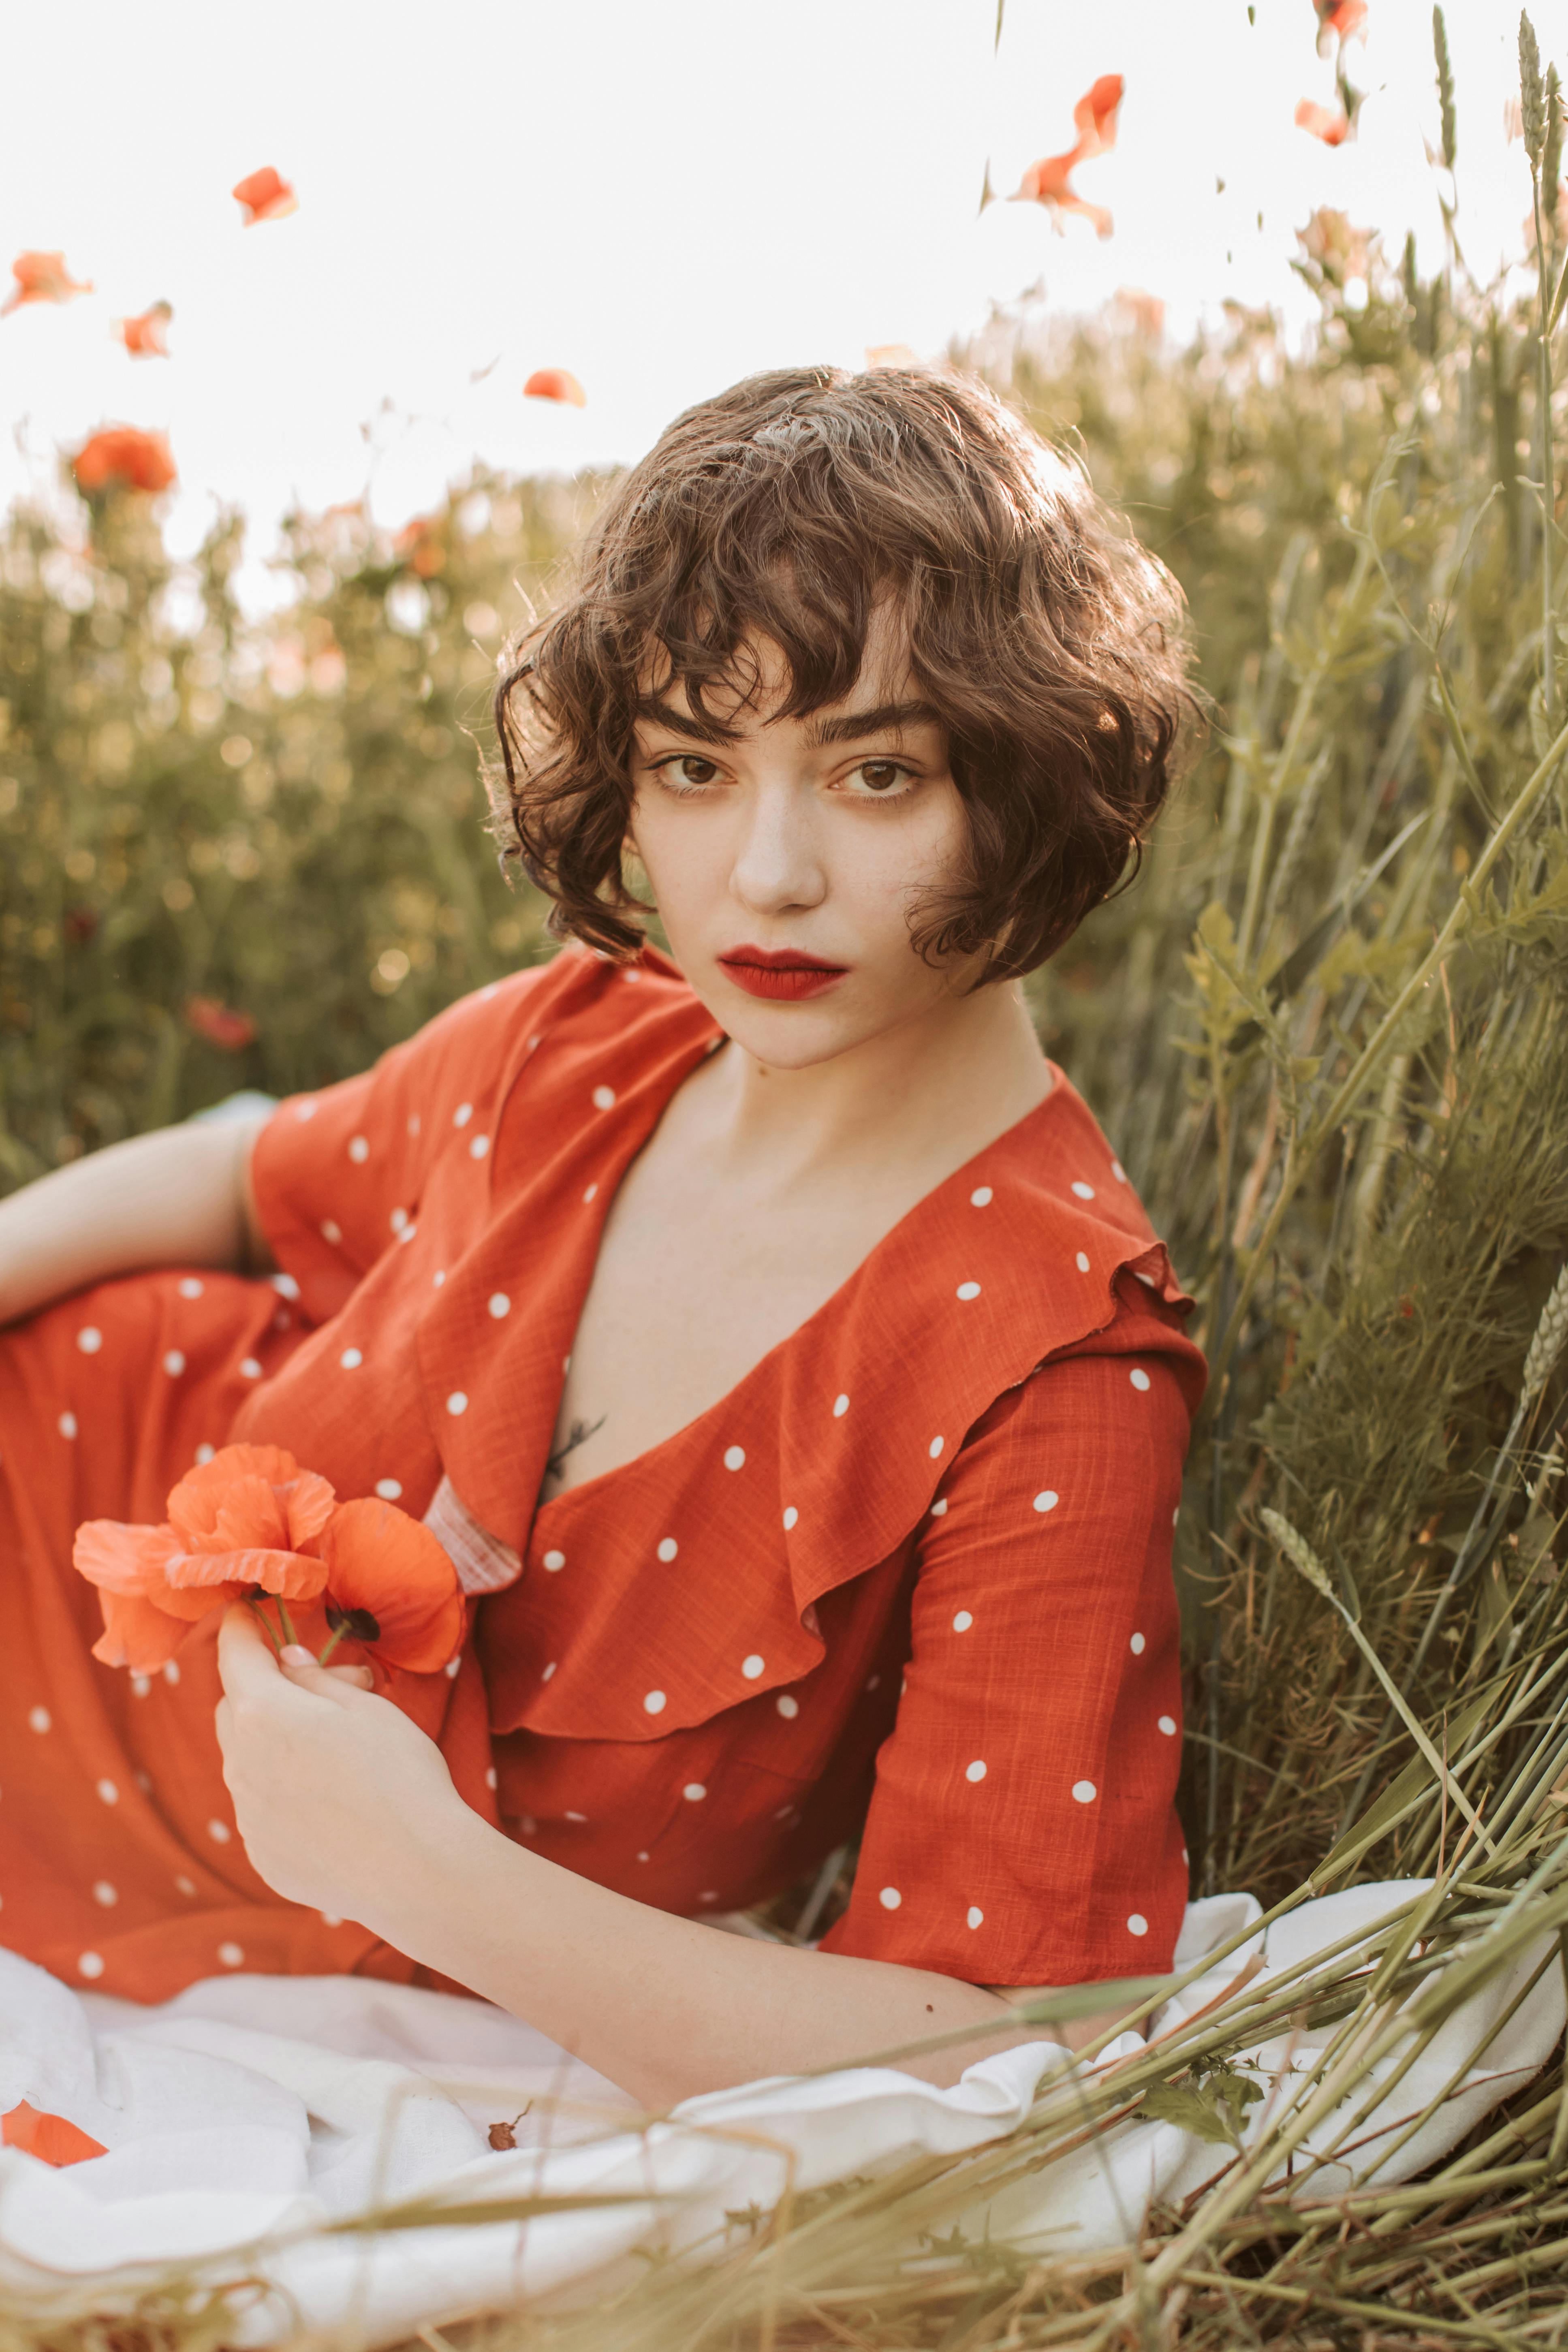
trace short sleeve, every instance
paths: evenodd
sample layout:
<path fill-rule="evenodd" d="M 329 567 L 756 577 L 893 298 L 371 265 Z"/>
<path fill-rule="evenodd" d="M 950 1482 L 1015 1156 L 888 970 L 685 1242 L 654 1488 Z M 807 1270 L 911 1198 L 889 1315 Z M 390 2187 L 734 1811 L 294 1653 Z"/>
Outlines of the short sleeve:
<path fill-rule="evenodd" d="M 1178 1613 L 1170 1562 L 1191 1415 L 1202 1389 L 1202 1359 L 1152 1307 L 1129 1307 L 1108 1329 L 1054 1358 L 995 1403 L 969 1435 L 926 1523 L 911 1602 L 911 1652 L 894 1727 L 880 1749 L 851 1902 L 822 1948 L 910 1965 L 986 1985 L 1069 1984 L 1158 1972 L 1169 1966 L 1187 1895 L 1186 1859 L 1173 1802 L 1181 1754 Z"/>
<path fill-rule="evenodd" d="M 336 1314 L 382 1255 L 413 1228 L 426 1175 L 438 1152 L 460 1131 L 476 1155 L 488 1150 L 501 1090 L 528 1021 L 530 1003 L 550 967 L 542 967 L 485 988 L 456 1003 L 359 1076 L 283 1102 L 258 1135 L 251 1169 L 258 1216 L 279 1266 L 299 1289 L 302 1315 L 317 1324 Z"/>

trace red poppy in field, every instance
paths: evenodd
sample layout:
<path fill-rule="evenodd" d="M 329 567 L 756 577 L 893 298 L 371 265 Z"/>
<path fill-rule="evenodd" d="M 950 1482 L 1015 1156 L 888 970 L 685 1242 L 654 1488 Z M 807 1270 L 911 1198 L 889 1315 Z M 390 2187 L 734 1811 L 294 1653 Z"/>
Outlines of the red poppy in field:
<path fill-rule="evenodd" d="M 1122 76 L 1111 74 L 1100 77 L 1074 108 L 1073 118 L 1078 138 L 1070 151 L 1037 161 L 1026 170 L 1011 201 L 1033 201 L 1047 207 L 1058 218 L 1068 213 L 1080 214 L 1091 221 L 1100 238 L 1110 236 L 1114 224 L 1109 212 L 1084 200 L 1071 185 L 1070 175 L 1076 164 L 1110 151 L 1114 146 L 1124 85 Z"/>
<path fill-rule="evenodd" d="M 1348 137 L 1351 125 L 1343 110 L 1328 109 L 1314 101 L 1303 99 L 1296 107 L 1294 118 L 1296 124 L 1331 147 L 1338 147 Z"/>
<path fill-rule="evenodd" d="M 65 2167 L 106 2154 L 105 2147 L 64 2117 L 37 2110 L 25 2100 L 0 2117 L 0 2143 L 22 2150 L 54 2167 Z"/>
<path fill-rule="evenodd" d="M 194 995 L 187 998 L 183 1010 L 186 1024 L 195 1034 L 224 1051 L 239 1052 L 254 1042 L 258 1033 L 254 1018 L 207 996 Z"/>
<path fill-rule="evenodd" d="M 143 313 L 112 321 L 112 331 L 132 356 L 169 356 L 168 347 L 164 338 L 164 330 L 173 314 L 172 304 L 160 300 Z"/>
<path fill-rule="evenodd" d="M 173 1655 L 191 1622 L 258 1589 L 287 1602 L 310 1601 L 321 1592 L 327 1573 L 321 1559 L 307 1555 L 332 1515 L 335 1498 L 329 1482 L 300 1468 L 293 1456 L 279 1447 L 226 1446 L 180 1481 L 168 1496 L 168 1521 L 156 1527 L 90 1520 L 77 1529 L 73 1565 L 100 1590 L 105 1629 L 91 1653 L 104 1664 L 155 1672 Z"/>
<path fill-rule="evenodd" d="M 162 435 L 127 426 L 104 428 L 90 437 L 73 459 L 73 472 L 79 488 L 85 492 L 96 492 L 116 483 L 144 492 L 158 493 L 169 487 L 177 477 L 166 438 Z"/>
<path fill-rule="evenodd" d="M 324 1614 L 334 1641 L 354 1641 L 384 1665 L 417 1673 L 439 1672 L 456 1653 L 463 1635 L 464 1606 L 456 1571 L 444 1548 L 427 1528 L 388 1503 L 368 1497 L 339 1505 L 321 1537 L 319 1548 L 325 1568 Z"/>
<path fill-rule="evenodd" d="M 1319 20 L 1319 48 L 1324 47 L 1331 37 L 1343 41 L 1361 32 L 1364 26 L 1368 13 L 1367 0 L 1312 0 Z"/>
<path fill-rule="evenodd" d="M 586 404 L 584 390 L 574 375 L 563 369 L 547 368 L 536 371 L 524 382 L 524 395 L 584 407 Z"/>
<path fill-rule="evenodd" d="M 246 216 L 243 225 L 247 226 L 288 216 L 298 209 L 298 201 L 293 186 L 283 179 L 272 166 L 268 165 L 250 173 L 235 185 L 231 193 L 246 210 Z"/>
<path fill-rule="evenodd" d="M 5 302 L 0 306 L 0 315 L 5 315 L 26 304 L 37 302 L 63 303 L 77 296 L 94 291 L 91 282 L 77 282 L 70 278 L 63 253 L 26 250 L 18 255 L 11 267 L 16 284 Z"/>

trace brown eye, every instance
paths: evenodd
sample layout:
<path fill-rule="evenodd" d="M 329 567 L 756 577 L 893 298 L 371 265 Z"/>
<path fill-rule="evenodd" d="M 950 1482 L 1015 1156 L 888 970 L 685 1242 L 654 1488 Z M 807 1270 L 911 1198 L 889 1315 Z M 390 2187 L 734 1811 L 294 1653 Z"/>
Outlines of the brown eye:
<path fill-rule="evenodd" d="M 868 789 L 875 793 L 886 793 L 898 784 L 904 772 L 896 763 L 889 761 L 872 761 L 862 764 L 859 772 Z"/>
<path fill-rule="evenodd" d="M 697 785 L 702 785 L 713 781 L 718 772 L 715 763 L 698 755 L 683 755 L 674 764 L 678 782 Z"/>

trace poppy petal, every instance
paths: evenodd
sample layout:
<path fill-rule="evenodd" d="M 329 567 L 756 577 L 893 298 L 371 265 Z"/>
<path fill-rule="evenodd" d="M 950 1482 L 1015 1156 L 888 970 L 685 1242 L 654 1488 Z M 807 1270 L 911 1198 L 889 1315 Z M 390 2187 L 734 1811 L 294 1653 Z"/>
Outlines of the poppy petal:
<path fill-rule="evenodd" d="M 73 1543 L 73 1564 L 92 1584 L 121 1595 L 143 1595 L 163 1582 L 164 1563 L 179 1548 L 171 1526 L 150 1527 L 95 1519 L 79 1526 Z"/>
<path fill-rule="evenodd" d="M 365 1646 L 382 1662 L 415 1672 L 437 1672 L 447 1663 L 461 1640 L 464 1616 L 461 1591 L 450 1559 L 430 1530 L 391 1505 L 368 1497 L 340 1506 L 321 1541 L 329 1596 L 343 1611 L 368 1611 L 380 1631 Z"/>
<path fill-rule="evenodd" d="M 534 371 L 524 383 L 523 394 L 582 407 L 586 406 L 586 395 L 579 381 L 570 371 L 557 368 L 547 368 Z"/>
<path fill-rule="evenodd" d="M 170 1661 L 184 1636 L 184 1624 L 142 1595 L 122 1593 L 105 1588 L 100 1593 L 105 1630 L 92 1647 L 91 1654 L 106 1665 L 129 1667 L 133 1672 L 154 1673 Z"/>
<path fill-rule="evenodd" d="M 104 2146 L 64 2117 L 35 2108 L 25 2100 L 0 2117 L 0 2143 L 25 2151 L 55 2167 L 64 2167 L 107 2154 Z"/>

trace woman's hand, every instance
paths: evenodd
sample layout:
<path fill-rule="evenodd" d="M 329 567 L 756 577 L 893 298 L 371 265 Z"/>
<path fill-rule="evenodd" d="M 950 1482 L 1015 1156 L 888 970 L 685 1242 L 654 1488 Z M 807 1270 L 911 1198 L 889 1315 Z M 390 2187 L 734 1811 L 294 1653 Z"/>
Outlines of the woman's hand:
<path fill-rule="evenodd" d="M 253 1867 L 277 1894 L 340 1918 L 351 1918 L 395 1940 L 397 1919 L 421 1852 L 438 1852 L 452 1836 L 455 1815 L 467 1815 L 438 1748 L 390 1702 L 371 1694 L 369 1668 L 324 1669 L 298 1651 L 279 1662 L 248 1608 L 236 1603 L 224 1615 L 216 1654 L 226 1696 L 215 1710 L 225 1779 L 234 1801 L 237 1822 Z"/>

